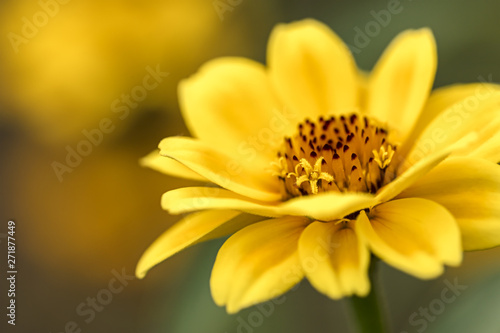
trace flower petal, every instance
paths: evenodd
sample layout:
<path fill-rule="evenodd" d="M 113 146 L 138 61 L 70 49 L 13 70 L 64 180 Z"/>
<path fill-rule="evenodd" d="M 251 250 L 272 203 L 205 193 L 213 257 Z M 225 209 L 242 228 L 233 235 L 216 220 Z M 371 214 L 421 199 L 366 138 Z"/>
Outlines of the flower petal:
<path fill-rule="evenodd" d="M 266 163 L 275 153 L 274 147 L 282 142 L 284 134 L 300 120 L 297 116 L 283 109 L 273 95 L 268 77 L 263 65 L 248 59 L 240 58 L 219 58 L 206 63 L 196 74 L 180 83 L 179 88 L 179 101 L 184 118 L 193 135 L 214 147 L 229 154 L 233 154 L 246 163 Z"/>
<path fill-rule="evenodd" d="M 163 194 L 161 201 L 162 208 L 166 210 L 171 214 L 181 214 L 190 212 L 210 209 L 223 210 L 229 209 L 233 210 L 237 210 L 268 217 L 275 217 L 279 216 L 276 210 L 276 204 L 271 204 L 250 199 L 233 192 L 224 189 L 211 187 L 186 187 L 169 191 Z"/>
<path fill-rule="evenodd" d="M 453 152 L 469 146 L 477 140 L 475 133 L 471 133 L 457 142 L 441 150 L 427 156 L 419 160 L 415 163 L 410 159 L 402 161 L 400 169 L 406 171 L 397 171 L 402 173 L 393 180 L 393 181 L 380 189 L 376 196 L 378 203 L 386 202 L 393 198 L 410 186 L 419 179 L 448 157 Z"/>
<path fill-rule="evenodd" d="M 347 193 L 325 192 L 315 195 L 294 198 L 284 202 L 268 203 L 250 199 L 230 191 L 218 188 L 200 187 L 188 187 L 173 190 L 165 193 L 162 198 L 162 208 L 173 214 L 178 214 L 200 210 L 213 209 L 228 209 L 237 210 L 253 214 L 270 217 L 275 217 L 288 215 L 301 216 L 307 216 L 317 220 L 328 221 L 341 218 L 358 210 L 370 207 L 376 204 L 375 197 L 369 194 L 361 193 Z"/>
<path fill-rule="evenodd" d="M 366 247 L 359 239 L 354 229 L 354 222 L 349 226 L 342 223 L 329 223 L 315 222 L 306 227 L 299 241 L 299 255 L 306 277 L 316 289 L 334 299 L 355 294 L 359 296 L 366 296 L 369 291 L 370 286 L 367 272 L 369 264 L 369 252 Z"/>
<path fill-rule="evenodd" d="M 430 123 L 444 111 L 470 96 L 480 96 L 485 98 L 495 86 L 483 83 L 473 83 L 471 84 L 458 84 L 439 88 L 433 91 L 432 92 L 425 106 L 409 136 L 404 142 L 402 147 L 398 147 L 398 151 L 405 155 L 425 129 Z"/>
<path fill-rule="evenodd" d="M 455 217 L 461 230 L 464 250 L 478 250 L 500 245 L 500 166 L 490 162 L 466 157 L 456 157 L 445 161 L 419 180 L 409 188 L 402 192 L 398 197 L 419 197 L 434 201 L 446 208 Z"/>
<path fill-rule="evenodd" d="M 278 180 L 265 170 L 253 168 L 236 160 L 198 140 L 190 138 L 174 137 L 163 139 L 159 146 L 161 155 L 175 159 L 193 171 L 203 176 L 207 179 L 220 186 L 251 198 L 267 201 L 273 201 L 281 199 Z"/>
<path fill-rule="evenodd" d="M 228 313 L 234 313 L 245 307 L 277 297 L 287 291 L 303 279 L 303 274 L 298 256 L 297 245 L 301 233 L 309 222 L 307 218 L 295 217 L 285 217 L 281 218 L 263 221 L 246 227 L 229 238 L 220 249 L 214 265 L 210 282 L 212 295 L 216 304 L 227 307 Z"/>
<path fill-rule="evenodd" d="M 367 104 L 367 113 L 382 122 L 388 124 L 392 133 L 396 133 L 396 140 L 401 141 L 407 136 L 418 118 L 431 90 L 434 79 L 437 63 L 436 45 L 432 33 L 429 29 L 405 31 L 396 37 L 379 60 L 370 77 Z"/>
<path fill-rule="evenodd" d="M 500 163 L 500 132 L 497 132 L 488 139 L 474 149 L 469 155 L 471 157 L 484 159 L 496 163 Z"/>
<path fill-rule="evenodd" d="M 208 240 L 217 238 L 234 232 L 255 221 L 245 216 L 243 218 L 237 218 L 241 213 L 235 211 L 225 210 L 220 210 L 216 211 L 205 211 L 189 215 L 174 225 L 161 235 L 146 251 L 141 258 L 136 269 L 136 277 L 143 278 L 150 269 L 154 266 L 182 250 L 197 243 Z"/>
<path fill-rule="evenodd" d="M 429 124 L 421 134 L 408 155 L 409 160 L 414 160 L 426 155 L 439 151 L 456 142 L 466 135 L 473 132 L 477 133 L 478 137 L 477 142 L 463 150 L 455 151 L 454 156 L 466 156 L 472 154 L 480 147 L 492 138 L 496 133 L 500 132 L 500 86 L 492 85 L 485 85 L 484 90 L 490 93 L 483 92 L 471 95 L 455 103 L 444 111 Z M 495 147 L 499 147 L 496 140 L 489 142 Z M 497 162 L 496 157 L 489 161 Z"/>
<path fill-rule="evenodd" d="M 412 275 L 424 279 L 433 278 L 441 274 L 443 270 L 443 264 L 458 265 L 462 258 L 462 251 L 460 239 L 460 231 L 454 217 L 444 208 L 433 201 L 417 198 L 407 198 L 388 202 L 375 207 L 370 213 L 370 219 L 362 210 L 356 222 L 358 232 L 371 249 L 373 253 L 389 264 Z"/>
<path fill-rule="evenodd" d="M 277 207 L 277 212 L 283 215 L 288 215 L 307 216 L 320 221 L 330 221 L 335 219 L 339 219 L 356 211 L 373 206 L 376 203 L 375 196 L 365 193 L 357 192 L 350 193 L 324 192 L 319 194 L 291 199 L 283 203 Z"/>
<path fill-rule="evenodd" d="M 140 166 L 147 167 L 165 174 L 170 176 L 194 180 L 207 182 L 208 180 L 204 177 L 198 174 L 177 161 L 171 158 L 161 156 L 158 150 L 155 150 L 144 157 L 140 159 Z"/>
<path fill-rule="evenodd" d="M 331 113 L 348 113 L 358 109 L 357 69 L 349 50 L 339 37 L 325 25 L 317 21 L 308 19 L 288 24 L 283 24 L 275 27 L 269 40 L 268 49 L 268 59 L 269 71 L 273 86 L 281 100 L 297 114 L 306 115 L 313 119 Z"/>

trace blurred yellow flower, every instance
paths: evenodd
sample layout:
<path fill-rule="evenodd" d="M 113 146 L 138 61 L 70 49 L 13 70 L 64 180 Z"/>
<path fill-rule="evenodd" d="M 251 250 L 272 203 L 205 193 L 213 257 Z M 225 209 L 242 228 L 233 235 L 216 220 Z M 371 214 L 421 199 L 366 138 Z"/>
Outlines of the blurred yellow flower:
<path fill-rule="evenodd" d="M 140 2 L 134 1 L 80 1 L 60 0 L 28 1 L 8 1 L 0 5 L 0 31 L 4 35 L 0 65 L 0 84 L 2 97 L 9 106 L 7 116 L 18 118 L 39 138 L 48 143 L 68 142 L 82 137 L 81 130 L 97 127 L 100 119 L 111 114 L 123 104 L 133 88 L 142 85 L 149 68 L 155 69 L 159 66 L 162 72 L 170 72 L 170 77 L 141 97 L 127 103 L 132 111 L 126 122 L 130 123 L 139 109 L 174 107 L 175 103 L 176 80 L 182 77 L 201 61 L 221 25 L 218 17 L 210 4 L 202 0 L 170 1 L 149 0 Z M 127 126 L 123 123 L 119 129 Z"/>
<path fill-rule="evenodd" d="M 231 313 L 282 294 L 306 277 L 316 289 L 334 299 L 352 295 L 365 296 L 371 288 L 367 273 L 371 253 L 404 272 L 423 279 L 433 278 L 441 274 L 445 265 L 460 265 L 463 251 L 489 248 L 500 244 L 500 168 L 496 163 L 500 161 L 500 89 L 490 83 L 458 85 L 439 89 L 430 94 L 436 69 L 437 58 L 434 37 L 428 29 L 404 31 L 393 41 L 369 76 L 359 72 L 347 47 L 328 27 L 312 19 L 277 26 L 270 37 L 266 67 L 248 59 L 234 58 L 216 59 L 203 66 L 199 73 L 179 84 L 179 98 L 184 117 L 195 138 L 177 137 L 166 138 L 159 145 L 160 153 L 154 152 L 142 160 L 143 164 L 168 174 L 206 182 L 213 186 L 180 188 L 163 194 L 162 207 L 173 214 L 192 213 L 168 230 L 144 253 L 135 272 L 141 278 L 153 266 L 181 250 L 199 242 L 234 233 L 220 249 L 212 272 L 211 288 L 214 301 Z"/>

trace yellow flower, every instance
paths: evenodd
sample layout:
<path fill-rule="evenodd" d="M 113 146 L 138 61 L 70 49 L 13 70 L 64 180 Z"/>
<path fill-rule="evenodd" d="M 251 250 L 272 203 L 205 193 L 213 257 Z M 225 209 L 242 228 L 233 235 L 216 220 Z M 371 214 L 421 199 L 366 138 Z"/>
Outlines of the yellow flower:
<path fill-rule="evenodd" d="M 160 0 L 130 1 L 115 0 L 105 1 L 94 0 L 80 1 L 37 1 L 21 0 L 17 1 L 0 1 L 0 35 L 4 36 L 0 66 L 0 98 L 1 102 L 0 117 L 18 118 L 23 126 L 45 144 L 51 144 L 57 147 L 82 140 L 82 130 L 95 128 L 103 118 L 111 117 L 114 123 L 120 123 L 113 135 L 125 129 L 142 110 L 163 108 L 167 110 L 172 109 L 175 102 L 175 78 L 189 72 L 207 50 L 206 44 L 199 41 L 213 40 L 221 26 L 217 15 L 206 9 L 206 0 L 165 1 Z M 159 65 L 159 72 L 170 72 L 168 79 L 150 83 L 145 96 L 132 94 L 132 89 L 144 85 L 144 78 L 149 75 L 148 67 L 155 71 Z M 175 68 L 169 66 L 175 62 Z"/>
<path fill-rule="evenodd" d="M 439 89 L 430 94 L 436 69 L 436 45 L 429 29 L 405 31 L 393 41 L 369 76 L 359 72 L 348 49 L 337 36 L 324 25 L 312 19 L 277 26 L 270 37 L 266 67 L 248 59 L 234 58 L 216 59 L 203 66 L 199 73 L 181 83 L 179 89 L 180 104 L 185 119 L 195 138 L 177 137 L 166 138 L 159 145 L 160 155 L 155 152 L 143 159 L 143 164 L 168 174 L 196 180 L 213 185 L 175 189 L 164 194 L 161 207 L 173 214 L 191 213 L 162 235 L 144 254 L 135 273 L 141 278 L 153 266 L 182 249 L 202 241 L 232 234 L 219 251 L 210 280 L 213 299 L 231 313 L 282 294 L 306 277 L 316 289 L 334 299 L 352 295 L 365 296 L 370 288 L 367 272 L 371 253 L 404 272 L 423 279 L 434 278 L 442 273 L 445 265 L 460 265 L 463 251 L 489 248 L 500 244 L 500 159 L 500 89 L 490 83 L 458 85 Z"/>

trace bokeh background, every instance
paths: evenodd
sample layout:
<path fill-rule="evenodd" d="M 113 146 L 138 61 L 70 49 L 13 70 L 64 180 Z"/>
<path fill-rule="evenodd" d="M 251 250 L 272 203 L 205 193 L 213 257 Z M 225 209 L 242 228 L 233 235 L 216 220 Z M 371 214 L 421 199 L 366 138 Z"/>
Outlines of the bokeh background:
<path fill-rule="evenodd" d="M 434 31 L 438 45 L 439 63 L 435 87 L 457 82 L 500 81 L 500 2 L 491 0 L 466 1 L 424 0 L 358 1 L 240 0 L 77 0 L 53 1 L 1 0 L 0 5 L 0 182 L 1 313 L 0 332 L 120 332 L 124 333 L 261 332 L 351 332 L 345 301 L 332 301 L 315 291 L 305 281 L 287 295 L 284 302 L 268 308 L 253 307 L 233 316 L 213 304 L 208 288 L 210 270 L 222 240 L 216 240 L 184 251 L 156 268 L 143 280 L 127 279 L 119 292 L 109 294 L 109 284 L 116 274 L 132 275 L 139 257 L 151 242 L 178 219 L 161 210 L 160 197 L 163 192 L 189 183 L 139 167 L 138 160 L 154 149 L 163 137 L 188 133 L 179 112 L 175 88 L 180 80 L 192 74 L 206 61 L 218 56 L 244 56 L 264 62 L 268 35 L 275 24 L 310 17 L 321 20 L 331 27 L 351 46 L 358 65 L 365 70 L 370 70 L 386 45 L 403 29 L 427 26 Z M 461 268 L 447 269 L 445 275 L 433 281 L 420 281 L 386 266 L 382 267 L 382 284 L 390 310 L 390 322 L 395 332 L 500 332 L 500 248 L 467 254 Z M 16 220 L 17 264 L 17 326 L 6 326 L 6 243 L 7 221 Z M 54 161 L 64 163 L 69 149 L 75 149 L 84 136 L 83 132 L 99 128 L 102 119 L 109 119 L 114 126 L 71 171 L 63 174 L 60 182 L 53 168 Z M 112 111 L 114 103 L 141 83 L 149 68 L 168 73 L 154 89 L 126 115 Z M 379 24 L 380 31 L 361 46 L 357 36 L 371 22 L 377 22 L 372 13 L 387 9 L 394 1 L 399 2 L 400 12 L 391 16 L 387 24 Z M 446 281 L 466 286 L 455 301 L 441 309 L 438 303 Z M 425 318 L 419 310 L 434 307 L 425 323 L 414 321 Z M 106 302 L 93 310 L 89 303 L 97 297 Z"/>

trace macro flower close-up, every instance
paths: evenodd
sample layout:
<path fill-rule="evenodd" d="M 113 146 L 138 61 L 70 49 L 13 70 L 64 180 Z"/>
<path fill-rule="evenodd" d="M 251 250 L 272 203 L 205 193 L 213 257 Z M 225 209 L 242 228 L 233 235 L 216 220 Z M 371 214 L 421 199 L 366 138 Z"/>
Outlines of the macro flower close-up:
<path fill-rule="evenodd" d="M 186 214 L 156 240 L 143 255 L 137 266 L 136 275 L 142 278 L 149 269 L 183 249 L 204 241 L 230 235 L 218 252 L 209 281 L 214 302 L 231 313 L 282 295 L 305 278 L 320 292 L 333 299 L 352 296 L 365 297 L 371 292 L 370 267 L 379 260 L 421 280 L 439 277 L 446 267 L 461 265 L 463 251 L 487 249 L 500 244 L 500 108 L 500 90 L 497 85 L 485 82 L 453 85 L 432 90 L 437 66 L 437 48 L 433 33 L 427 28 L 403 31 L 388 46 L 370 73 L 359 70 L 349 49 L 329 27 L 315 20 L 307 19 L 276 26 L 269 37 L 266 65 L 245 58 L 229 57 L 209 61 L 195 74 L 180 83 L 178 89 L 180 107 L 185 121 L 193 137 L 177 136 L 161 140 L 158 149 L 142 159 L 141 164 L 166 174 L 199 182 L 198 186 L 178 188 L 165 193 L 161 200 L 162 208 L 172 214 Z"/>
<path fill-rule="evenodd" d="M 0 250 L 4 275 L 0 287 L 4 299 L 0 332 L 107 333 L 333 333 L 499 333 L 500 321 L 500 57 L 500 1 L 368 0 L 342 1 L 237 0 L 133 1 L 5 0 L 0 3 L 0 142 L 1 155 Z"/>

